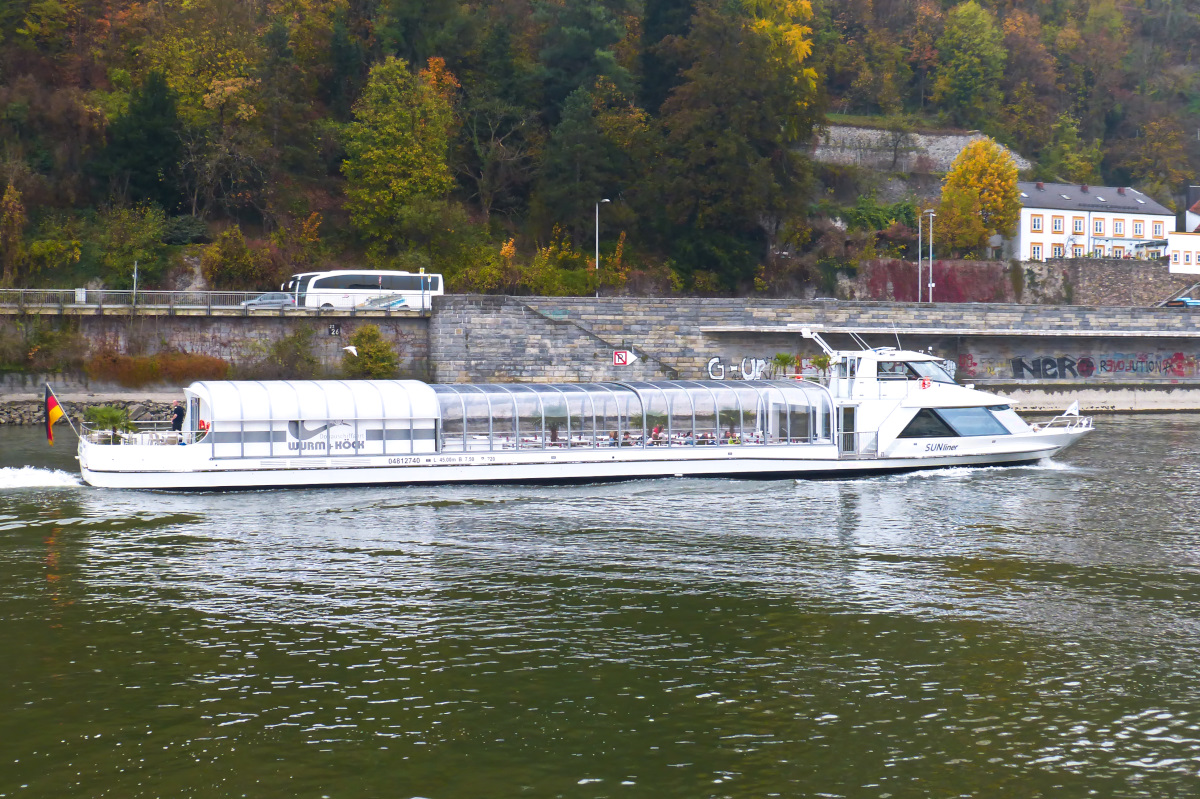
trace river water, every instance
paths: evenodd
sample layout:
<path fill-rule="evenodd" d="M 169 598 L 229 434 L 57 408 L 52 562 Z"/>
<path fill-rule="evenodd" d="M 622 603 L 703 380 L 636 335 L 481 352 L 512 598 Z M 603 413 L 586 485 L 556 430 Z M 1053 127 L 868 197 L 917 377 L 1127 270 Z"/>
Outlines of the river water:
<path fill-rule="evenodd" d="M 36 429 L 0 429 L 0 796 L 503 797 L 977 797 L 1176 796 L 1200 794 L 1200 415 L 1100 417 L 1096 433 L 1052 463 L 1007 469 L 963 469 L 837 482 L 662 480 L 582 487 L 370 488 L 185 495 L 97 490 L 78 485 L 69 430 L 49 450 Z"/>

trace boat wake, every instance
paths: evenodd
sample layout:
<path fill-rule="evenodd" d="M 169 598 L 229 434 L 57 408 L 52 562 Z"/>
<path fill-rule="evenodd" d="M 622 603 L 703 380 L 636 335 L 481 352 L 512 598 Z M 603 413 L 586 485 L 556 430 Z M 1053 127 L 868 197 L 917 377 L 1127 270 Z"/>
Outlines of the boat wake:
<path fill-rule="evenodd" d="M 0 491 L 11 489 L 59 487 L 76 487 L 82 485 L 82 481 L 79 475 L 59 470 L 25 466 L 23 467 L 8 467 L 0 468 Z"/>
<path fill-rule="evenodd" d="M 1079 467 L 1070 464 L 1049 459 L 1043 459 L 1035 463 L 1015 465 L 996 464 L 953 466 L 918 470 L 896 474 L 884 474 L 861 476 L 843 479 L 834 479 L 830 481 L 846 484 L 862 483 L 905 482 L 916 480 L 950 480 L 968 478 L 984 473 L 1017 473 L 1033 471 L 1079 471 Z M 794 482 L 801 484 L 811 482 L 803 478 L 799 478 Z"/>

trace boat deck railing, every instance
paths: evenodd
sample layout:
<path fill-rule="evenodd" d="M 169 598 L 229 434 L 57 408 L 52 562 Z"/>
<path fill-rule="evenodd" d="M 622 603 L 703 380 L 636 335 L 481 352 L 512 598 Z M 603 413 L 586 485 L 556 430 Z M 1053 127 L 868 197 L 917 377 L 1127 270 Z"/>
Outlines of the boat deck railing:
<path fill-rule="evenodd" d="M 1037 432 L 1053 429 L 1064 431 L 1071 431 L 1092 429 L 1093 421 L 1091 417 L 1081 416 L 1074 414 L 1061 414 L 1044 423 L 1032 424 L 1031 428 Z"/>
<path fill-rule="evenodd" d="M 847 431 L 843 430 L 838 432 L 839 440 L 839 459 L 875 459 L 879 457 L 878 442 L 878 431 Z"/>
<path fill-rule="evenodd" d="M 176 431 L 172 430 L 170 421 L 153 420 L 149 421 L 130 421 L 115 430 L 85 421 L 81 423 L 80 429 L 81 435 L 88 443 L 104 445 L 147 446 L 167 446 L 196 443 L 203 440 L 208 431 Z"/>

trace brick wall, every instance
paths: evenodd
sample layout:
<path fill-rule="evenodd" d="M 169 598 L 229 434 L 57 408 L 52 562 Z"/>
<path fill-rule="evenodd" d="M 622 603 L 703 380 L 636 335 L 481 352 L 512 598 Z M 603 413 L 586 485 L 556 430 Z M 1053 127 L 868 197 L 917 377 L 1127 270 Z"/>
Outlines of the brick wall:
<path fill-rule="evenodd" d="M 1184 291 L 1197 283 L 1193 276 L 1171 275 L 1165 261 L 1094 259 L 1060 259 L 1041 262 L 934 260 L 934 299 L 939 302 L 1023 303 L 1045 305 L 1152 306 Z M 876 260 L 863 263 L 855 276 L 841 279 L 838 294 L 846 299 L 912 302 L 917 298 L 917 267 L 915 262 L 896 260 Z M 927 263 L 923 268 L 923 284 L 928 282 Z"/>

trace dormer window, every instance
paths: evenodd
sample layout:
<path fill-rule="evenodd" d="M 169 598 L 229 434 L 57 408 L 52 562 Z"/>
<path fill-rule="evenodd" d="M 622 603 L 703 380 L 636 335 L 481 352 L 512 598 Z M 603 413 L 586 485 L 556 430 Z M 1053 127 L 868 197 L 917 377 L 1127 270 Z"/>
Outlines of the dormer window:
<path fill-rule="evenodd" d="M 1135 198 L 1138 203 L 1141 204 L 1145 204 L 1145 200 L 1144 200 L 1140 198 Z"/>
<path fill-rule="evenodd" d="M 1069 195 L 1064 194 L 1060 194 L 1060 197 L 1065 200 L 1069 200 L 1071 199 Z"/>
<path fill-rule="evenodd" d="M 1106 202 L 1105 198 L 1098 196 L 1097 195 L 1097 200 L 1100 202 Z"/>

